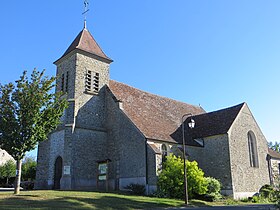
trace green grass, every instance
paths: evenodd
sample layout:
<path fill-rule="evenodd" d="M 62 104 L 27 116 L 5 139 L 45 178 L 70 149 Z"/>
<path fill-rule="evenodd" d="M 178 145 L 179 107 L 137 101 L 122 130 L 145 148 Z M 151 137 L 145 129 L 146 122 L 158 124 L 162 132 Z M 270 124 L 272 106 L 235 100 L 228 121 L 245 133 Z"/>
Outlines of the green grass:
<path fill-rule="evenodd" d="M 22 191 L 20 195 L 14 195 L 13 192 L 0 192 L 0 209 L 8 210 L 9 209 L 48 209 L 92 209 L 113 210 L 117 209 L 121 210 L 144 209 L 156 209 L 172 207 L 179 207 L 184 206 L 183 200 L 156 198 L 154 197 L 136 196 L 126 195 L 122 194 L 110 193 L 88 192 L 72 191 L 55 191 L 48 190 L 44 191 Z M 253 204 L 250 202 L 246 202 L 246 203 L 228 198 L 218 202 L 209 202 L 198 200 L 191 200 L 189 206 L 215 206 L 238 205 L 244 205 Z"/>
<path fill-rule="evenodd" d="M 149 197 L 137 196 L 133 196 L 118 194 L 106 193 L 90 192 L 68 191 L 24 191 L 19 195 L 15 195 L 11 192 L 0 192 L 0 209 L 68 209 L 102 209 L 106 210 L 121 209 L 125 210 L 136 209 L 151 209 L 173 207 L 183 206 L 183 201 L 171 199 L 165 199 Z"/>

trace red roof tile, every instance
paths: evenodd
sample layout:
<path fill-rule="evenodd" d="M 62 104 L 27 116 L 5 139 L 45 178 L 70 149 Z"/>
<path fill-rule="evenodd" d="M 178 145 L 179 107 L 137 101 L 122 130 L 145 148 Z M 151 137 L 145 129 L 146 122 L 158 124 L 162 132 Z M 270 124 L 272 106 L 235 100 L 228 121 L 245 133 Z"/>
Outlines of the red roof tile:
<path fill-rule="evenodd" d="M 161 140 L 171 142 L 176 142 L 171 136 L 178 128 L 181 124 L 181 118 L 183 114 L 190 113 L 194 115 L 200 114 L 205 112 L 201 107 L 188 104 L 177 101 L 142 91 L 127 85 L 111 80 L 109 84 L 110 89 L 117 99 L 123 102 L 124 112 L 143 134 L 146 138 L 151 139 Z"/>
<path fill-rule="evenodd" d="M 273 158 L 280 159 L 280 153 L 276 151 L 269 148 L 268 147 L 268 152 L 269 156 L 271 156 Z"/>
<path fill-rule="evenodd" d="M 108 58 L 99 46 L 91 34 L 88 30 L 84 28 L 78 35 L 65 52 L 61 58 L 68 54 L 72 51 L 76 49 L 80 49 L 81 50 L 95 55 L 105 59 L 109 61 L 109 62 L 113 62 L 112 61 L 109 57 Z"/>

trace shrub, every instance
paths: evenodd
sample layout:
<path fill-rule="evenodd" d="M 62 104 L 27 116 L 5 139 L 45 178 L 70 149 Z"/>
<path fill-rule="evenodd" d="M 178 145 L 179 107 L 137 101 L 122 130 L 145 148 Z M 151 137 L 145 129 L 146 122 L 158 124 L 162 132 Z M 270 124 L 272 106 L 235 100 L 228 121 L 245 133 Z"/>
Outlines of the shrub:
<path fill-rule="evenodd" d="M 220 193 L 221 187 L 221 183 L 216 179 L 212 177 L 207 177 L 205 178 L 207 182 L 207 194 L 204 196 L 207 201 L 217 201 L 221 199 L 222 199 L 222 195 Z"/>
<path fill-rule="evenodd" d="M 210 193 L 220 193 L 221 187 L 221 183 L 219 182 L 220 181 L 212 177 L 207 177 L 205 178 L 207 182 L 207 192 Z"/>
<path fill-rule="evenodd" d="M 23 181 L 25 182 L 21 182 L 20 186 L 25 190 L 33 190 L 34 188 L 34 182 L 32 181 Z"/>
<path fill-rule="evenodd" d="M 260 195 L 261 196 L 265 198 L 269 198 L 270 199 L 274 192 L 273 187 L 271 185 L 265 184 L 267 185 L 262 186 L 259 191 Z"/>
<path fill-rule="evenodd" d="M 127 189 L 133 194 L 138 195 L 145 195 L 146 190 L 145 185 L 137 184 L 131 184 L 127 186 L 124 188 Z"/>
<path fill-rule="evenodd" d="M 253 196 L 252 199 L 253 204 L 254 203 L 258 203 L 260 201 L 259 196 Z"/>
<path fill-rule="evenodd" d="M 24 181 L 31 180 L 35 180 L 36 176 L 36 170 L 37 162 L 33 159 L 35 158 L 28 157 L 26 158 L 25 158 L 22 164 L 22 180 L 26 180 Z"/>
<path fill-rule="evenodd" d="M 274 193 L 276 201 L 276 205 L 280 210 L 280 183 L 277 188 L 276 188 Z"/>
<path fill-rule="evenodd" d="M 184 164 L 182 159 L 172 154 L 168 156 L 167 155 L 166 160 L 163 164 L 163 169 L 160 174 L 158 180 L 157 184 L 158 186 L 158 190 L 157 195 L 160 195 L 162 197 L 177 198 L 182 199 L 184 196 Z M 187 160 L 187 176 L 188 190 L 188 194 L 190 198 L 197 194 L 201 195 L 207 193 L 207 183 L 204 177 L 204 173 L 198 166 L 196 161 L 191 162 Z"/>

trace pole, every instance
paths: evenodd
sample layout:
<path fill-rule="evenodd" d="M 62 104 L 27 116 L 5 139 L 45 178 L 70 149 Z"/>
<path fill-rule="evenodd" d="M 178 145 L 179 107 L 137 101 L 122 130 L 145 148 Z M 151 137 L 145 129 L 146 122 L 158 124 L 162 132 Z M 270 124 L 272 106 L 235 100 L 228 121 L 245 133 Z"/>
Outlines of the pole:
<path fill-rule="evenodd" d="M 186 114 L 182 116 L 182 129 L 183 145 L 183 154 L 184 170 L 184 192 L 185 198 L 184 196 L 185 204 L 188 205 L 188 196 L 187 179 L 186 162 L 186 155 L 185 140 L 184 123 L 184 117 L 193 115 L 191 114 Z"/>

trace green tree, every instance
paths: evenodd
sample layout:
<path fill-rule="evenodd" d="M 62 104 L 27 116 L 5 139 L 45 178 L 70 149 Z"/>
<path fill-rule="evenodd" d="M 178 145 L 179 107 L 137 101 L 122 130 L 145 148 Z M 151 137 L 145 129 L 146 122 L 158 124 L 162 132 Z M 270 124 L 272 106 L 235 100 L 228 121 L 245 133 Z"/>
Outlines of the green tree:
<path fill-rule="evenodd" d="M 25 157 L 24 161 L 23 159 L 22 168 L 22 180 L 25 180 L 26 181 L 30 179 L 31 180 L 35 180 L 36 176 L 36 171 L 37 163 L 35 159 L 30 157 Z"/>
<path fill-rule="evenodd" d="M 10 178 L 15 176 L 16 169 L 16 165 L 15 165 L 14 161 L 10 160 L 8 160 L 4 165 L 0 166 L 0 178 L 6 178 L 6 182 L 7 186 L 9 184 L 9 180 Z"/>
<path fill-rule="evenodd" d="M 276 142 L 272 143 L 274 142 L 269 142 L 268 145 L 268 147 L 278 152 L 280 152 L 280 143 L 278 142 Z"/>
<path fill-rule="evenodd" d="M 157 185 L 158 185 L 159 194 L 164 197 L 177 198 L 182 199 L 184 196 L 184 164 L 181 158 L 171 154 L 172 155 L 166 156 L 166 160 L 163 164 L 163 169 L 159 175 L 158 181 Z M 190 198 L 197 194 L 205 194 L 207 191 L 207 182 L 204 177 L 204 173 L 198 166 L 197 161 L 187 161 L 187 174 L 188 190 L 188 194 Z"/>
<path fill-rule="evenodd" d="M 30 81 L 27 76 L 26 70 L 17 82 L 16 80 L 16 85 L 10 83 L 6 85 L 1 85 L 0 90 L 0 147 L 8 152 L 16 161 L 16 169 L 15 189 L 14 193 L 19 195 L 22 160 L 27 152 L 33 150 L 39 141 L 40 142 L 46 140 L 49 133 L 56 128 L 60 121 L 60 117 L 62 116 L 63 112 L 67 105 L 66 99 L 61 99 L 60 94 L 51 92 L 55 85 L 55 77 L 47 78 L 49 77 L 44 76 L 44 71 L 38 72 L 35 68 L 31 75 Z"/>

